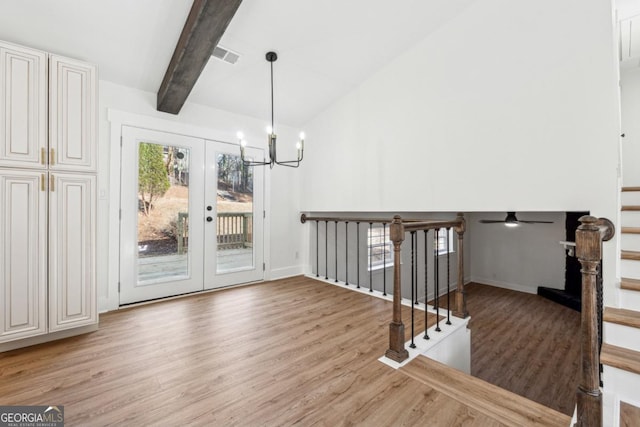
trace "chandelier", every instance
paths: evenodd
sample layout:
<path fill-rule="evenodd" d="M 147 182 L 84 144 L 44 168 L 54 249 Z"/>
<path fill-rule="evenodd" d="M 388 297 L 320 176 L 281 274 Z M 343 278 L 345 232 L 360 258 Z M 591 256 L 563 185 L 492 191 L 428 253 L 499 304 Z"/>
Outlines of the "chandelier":
<path fill-rule="evenodd" d="M 245 148 L 247 143 L 242 132 L 238 132 L 238 136 L 240 147 L 241 158 L 245 166 L 260 166 L 269 165 L 272 169 L 274 165 L 278 165 L 297 168 L 303 159 L 305 132 L 300 133 L 300 140 L 296 143 L 297 153 L 297 160 L 279 161 L 277 159 L 276 142 L 277 138 L 274 127 L 274 112 L 273 77 L 273 64 L 277 59 L 277 54 L 271 51 L 266 53 L 266 60 L 270 63 L 271 77 L 271 125 L 267 127 L 269 159 L 266 161 L 255 161 L 245 159 Z"/>

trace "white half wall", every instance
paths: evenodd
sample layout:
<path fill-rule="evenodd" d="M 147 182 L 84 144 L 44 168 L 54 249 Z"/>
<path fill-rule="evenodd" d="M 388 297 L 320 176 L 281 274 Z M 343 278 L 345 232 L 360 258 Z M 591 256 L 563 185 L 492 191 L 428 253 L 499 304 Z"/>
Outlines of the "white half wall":
<path fill-rule="evenodd" d="M 266 144 L 265 125 L 268 118 L 264 120 L 243 116 L 194 104 L 187 102 L 178 116 L 156 111 L 156 94 L 141 91 L 105 81 L 100 81 L 99 112 L 98 222 L 97 249 L 98 303 L 100 312 L 116 309 L 118 305 L 117 285 L 118 279 L 117 250 L 114 257 L 113 249 L 118 243 L 118 220 L 113 218 L 114 211 L 116 216 L 119 203 L 119 189 L 113 185 L 118 182 L 118 176 L 111 176 L 112 172 L 118 170 L 119 159 L 111 159 L 112 143 L 119 143 L 119 135 L 111 135 L 111 125 L 108 119 L 108 110 L 116 110 L 127 114 L 138 115 L 146 121 L 161 123 L 164 130 L 170 128 L 174 132 L 192 136 L 228 142 L 237 143 L 236 132 L 242 129 L 250 145 L 265 149 Z M 299 255 L 304 241 L 303 228 L 298 219 L 300 190 L 299 170 L 290 168 L 275 168 L 266 172 L 265 205 L 266 214 L 265 229 L 265 258 L 266 264 L 265 279 L 303 273 Z M 279 126 L 279 152 L 295 154 L 295 144 L 298 132 L 285 126 Z M 111 161 L 116 161 L 116 168 L 112 167 Z"/>

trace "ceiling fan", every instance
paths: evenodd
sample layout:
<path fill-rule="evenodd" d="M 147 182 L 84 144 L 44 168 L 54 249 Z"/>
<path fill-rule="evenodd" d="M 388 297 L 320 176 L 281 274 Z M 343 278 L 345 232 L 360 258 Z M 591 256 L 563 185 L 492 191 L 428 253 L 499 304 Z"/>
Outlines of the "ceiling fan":
<path fill-rule="evenodd" d="M 536 221 L 518 220 L 514 212 L 507 212 L 507 216 L 506 216 L 505 220 L 481 220 L 478 222 L 487 224 L 488 223 L 503 223 L 509 227 L 513 227 L 517 226 L 521 223 L 531 224 L 538 223 L 553 223 L 553 221 Z"/>

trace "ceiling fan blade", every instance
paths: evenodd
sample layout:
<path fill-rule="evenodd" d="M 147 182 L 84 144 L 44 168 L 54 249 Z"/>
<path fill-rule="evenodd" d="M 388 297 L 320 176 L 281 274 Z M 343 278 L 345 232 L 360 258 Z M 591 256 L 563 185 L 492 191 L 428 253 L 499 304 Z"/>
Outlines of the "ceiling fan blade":
<path fill-rule="evenodd" d="M 552 221 L 532 221 L 522 220 L 518 220 L 518 222 L 530 224 L 543 223 L 547 224 L 551 224 L 554 222 Z"/>
<path fill-rule="evenodd" d="M 505 221 L 503 220 L 479 220 L 480 223 L 487 223 L 485 224 L 494 223 L 505 223 Z"/>

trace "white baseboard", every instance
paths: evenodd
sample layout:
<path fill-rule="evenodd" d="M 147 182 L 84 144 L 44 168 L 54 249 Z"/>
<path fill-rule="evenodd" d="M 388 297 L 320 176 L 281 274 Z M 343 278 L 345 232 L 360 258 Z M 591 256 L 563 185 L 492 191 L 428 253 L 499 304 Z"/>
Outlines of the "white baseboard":
<path fill-rule="evenodd" d="M 478 283 L 511 290 L 532 294 L 537 294 L 537 285 L 535 288 L 528 286 L 523 285 L 504 282 L 486 278 L 480 277 L 476 277 L 472 276 L 470 280 L 472 282 Z"/>
<path fill-rule="evenodd" d="M 304 274 L 304 268 L 301 264 L 297 266 L 292 266 L 281 268 L 271 270 L 269 280 L 276 280 L 290 277 Z"/>

